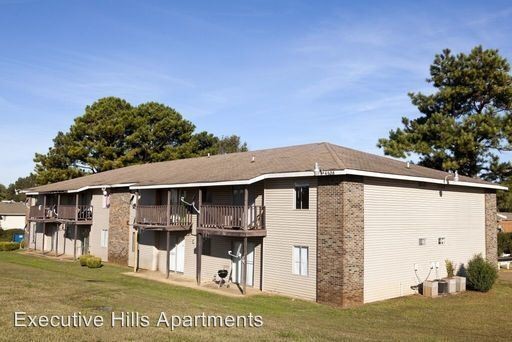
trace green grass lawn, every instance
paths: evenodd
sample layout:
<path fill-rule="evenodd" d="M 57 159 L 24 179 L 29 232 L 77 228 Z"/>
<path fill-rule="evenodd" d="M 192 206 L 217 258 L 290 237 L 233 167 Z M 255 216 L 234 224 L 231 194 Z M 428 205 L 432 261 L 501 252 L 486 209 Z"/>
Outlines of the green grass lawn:
<path fill-rule="evenodd" d="M 196 340 L 200 338 L 208 340 L 221 339 L 305 340 L 316 339 L 336 340 L 345 339 L 379 340 L 388 339 L 447 340 L 510 340 L 512 336 L 512 272 L 502 274 L 502 278 L 491 292 L 485 294 L 472 292 L 438 299 L 430 299 L 414 296 L 370 304 L 351 309 L 342 309 L 278 296 L 260 295 L 243 298 L 227 297 L 192 289 L 179 287 L 122 275 L 130 269 L 110 265 L 97 269 L 81 268 L 78 263 L 31 256 L 13 252 L 0 252 L 0 340 L 88 340 Z M 133 328 L 111 328 L 109 324 L 101 328 L 13 328 L 13 311 L 24 311 L 32 315 L 50 314 L 67 315 L 77 312 L 84 314 L 101 314 L 110 322 L 110 309 L 116 312 L 135 311 L 149 316 L 154 323 L 162 310 L 170 315 L 198 315 L 202 313 L 222 315 L 246 315 L 250 313 L 263 316 L 264 324 L 263 328 L 178 328 L 174 331 L 163 327 Z"/>

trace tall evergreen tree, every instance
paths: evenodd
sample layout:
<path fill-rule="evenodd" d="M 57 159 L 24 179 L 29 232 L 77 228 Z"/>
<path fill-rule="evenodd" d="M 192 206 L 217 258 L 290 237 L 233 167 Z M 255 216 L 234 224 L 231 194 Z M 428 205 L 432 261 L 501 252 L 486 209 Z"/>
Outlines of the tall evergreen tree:
<path fill-rule="evenodd" d="M 35 154 L 37 183 L 44 184 L 69 179 L 88 173 L 96 173 L 135 164 L 170 160 L 217 153 L 242 151 L 247 149 L 246 145 L 241 143 L 238 136 L 219 138 L 206 132 L 195 133 L 195 125 L 172 108 L 156 102 L 150 102 L 135 106 L 122 99 L 114 97 L 101 98 L 85 109 L 85 113 L 75 119 L 68 132 L 59 132 L 54 140 L 54 144 L 46 154 Z"/>
<path fill-rule="evenodd" d="M 507 182 L 512 172 L 511 163 L 500 161 L 500 153 L 512 150 L 512 78 L 508 61 L 495 50 L 487 49 L 477 46 L 468 54 L 461 53 L 454 56 L 448 49 L 435 56 L 433 63 L 430 67 L 430 78 L 426 80 L 436 89 L 432 94 L 414 93 L 409 94 L 413 105 L 417 107 L 420 115 L 414 119 L 402 118 L 403 127 L 390 131 L 388 138 L 379 139 L 378 146 L 384 149 L 386 155 L 403 158 L 412 154 L 418 155 L 420 165 L 443 170 L 457 170 L 461 174 L 472 176 L 480 176 L 492 181 Z"/>
<path fill-rule="evenodd" d="M 419 110 L 420 116 L 414 119 L 402 118 L 403 127 L 390 131 L 389 138 L 383 138 L 379 140 L 378 146 L 383 148 L 386 154 L 402 158 L 413 153 L 419 155 L 421 164 L 443 170 L 457 170 L 461 173 L 470 176 L 484 175 L 497 180 L 509 168 L 499 162 L 499 152 L 511 150 L 512 136 L 512 78 L 508 61 L 499 55 L 497 50 L 485 50 L 478 46 L 467 55 L 462 53 L 455 56 L 448 50 L 444 50 L 442 54 L 436 55 L 430 70 L 431 77 L 427 81 L 437 89 L 431 96 L 420 93 L 409 93 L 412 102 Z"/>

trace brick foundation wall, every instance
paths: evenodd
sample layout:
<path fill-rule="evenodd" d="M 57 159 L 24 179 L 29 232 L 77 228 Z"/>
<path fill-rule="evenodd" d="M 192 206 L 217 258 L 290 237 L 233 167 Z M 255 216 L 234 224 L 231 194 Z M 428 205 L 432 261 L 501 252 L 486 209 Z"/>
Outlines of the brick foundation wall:
<path fill-rule="evenodd" d="M 485 236 L 486 258 L 491 262 L 497 265 L 497 214 L 496 197 L 496 193 L 485 193 Z"/>
<path fill-rule="evenodd" d="M 108 257 L 108 261 L 122 265 L 128 265 L 129 239 L 129 228 L 130 206 L 130 202 L 131 194 L 128 192 L 113 192 L 110 196 L 109 219 L 109 234 Z"/>
<path fill-rule="evenodd" d="M 317 208 L 318 212 L 317 233 L 317 301 L 346 307 L 363 303 L 364 267 L 364 185 L 361 178 L 355 177 L 331 176 L 327 177 L 319 177 Z"/>

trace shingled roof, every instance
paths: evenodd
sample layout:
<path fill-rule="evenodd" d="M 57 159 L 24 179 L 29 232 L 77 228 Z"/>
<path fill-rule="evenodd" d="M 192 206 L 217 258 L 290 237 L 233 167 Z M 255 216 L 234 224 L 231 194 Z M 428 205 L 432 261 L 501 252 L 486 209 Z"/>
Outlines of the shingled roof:
<path fill-rule="evenodd" d="M 353 170 L 403 176 L 428 178 L 438 180 L 444 180 L 449 173 L 412 164 L 408 168 L 405 162 L 385 157 L 375 155 L 324 142 L 286 147 L 186 159 L 130 166 L 29 189 L 29 192 L 51 192 L 79 190 L 85 187 L 127 184 L 139 186 L 168 185 L 174 185 L 194 183 L 207 183 L 231 181 L 247 181 L 257 177 L 272 174 L 296 172 L 313 171 L 316 162 L 323 171 L 346 170 Z M 496 186 L 480 179 L 460 176 L 458 181 L 484 185 Z"/>
<path fill-rule="evenodd" d="M 27 208 L 24 203 L 18 202 L 2 202 L 4 201 L 0 202 L 0 215 L 24 216 L 26 213 Z"/>

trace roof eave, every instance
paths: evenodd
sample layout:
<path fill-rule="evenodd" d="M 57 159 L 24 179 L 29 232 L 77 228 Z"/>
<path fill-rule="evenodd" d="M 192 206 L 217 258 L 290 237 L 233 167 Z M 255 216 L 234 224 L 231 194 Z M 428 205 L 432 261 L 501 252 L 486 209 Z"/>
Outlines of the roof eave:
<path fill-rule="evenodd" d="M 422 182 L 436 184 L 459 186 L 465 187 L 482 188 L 498 190 L 508 190 L 508 188 L 503 186 L 487 183 L 483 183 L 459 181 L 451 181 L 440 179 L 426 177 L 410 176 L 373 172 L 349 169 L 341 170 L 329 170 L 317 172 L 313 171 L 292 172 L 267 174 L 261 175 L 250 179 L 230 181 L 206 182 L 185 183 L 163 184 L 151 184 L 147 185 L 141 184 L 130 186 L 130 189 L 137 190 L 148 189 L 171 188 L 199 187 L 204 186 L 218 186 L 241 185 L 247 185 L 255 183 L 265 179 L 278 178 L 307 177 L 318 176 L 341 175 L 352 175 L 376 178 L 400 180 Z"/>

